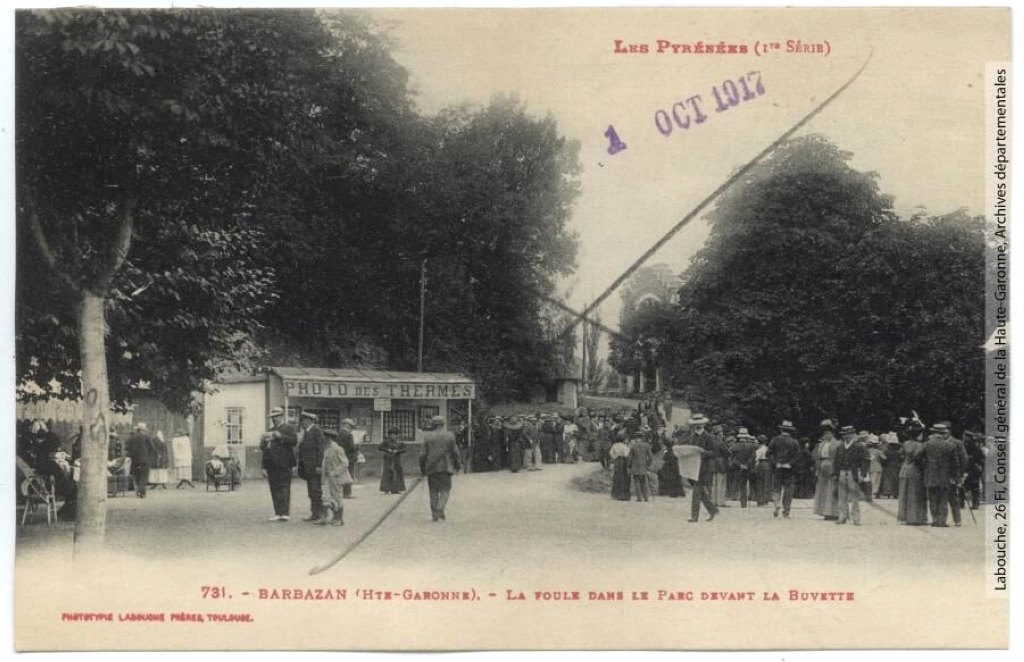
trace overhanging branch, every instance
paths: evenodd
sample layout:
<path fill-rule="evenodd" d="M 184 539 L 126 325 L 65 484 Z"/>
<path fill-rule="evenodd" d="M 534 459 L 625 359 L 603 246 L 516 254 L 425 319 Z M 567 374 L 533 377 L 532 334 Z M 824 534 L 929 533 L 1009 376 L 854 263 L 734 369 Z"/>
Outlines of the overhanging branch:
<path fill-rule="evenodd" d="M 60 283 L 76 294 L 81 293 L 83 289 L 82 283 L 74 278 L 68 273 L 56 254 L 52 249 L 43 229 L 33 200 L 30 195 L 26 193 L 25 198 L 26 207 L 28 211 L 32 235 L 45 264 Z"/>

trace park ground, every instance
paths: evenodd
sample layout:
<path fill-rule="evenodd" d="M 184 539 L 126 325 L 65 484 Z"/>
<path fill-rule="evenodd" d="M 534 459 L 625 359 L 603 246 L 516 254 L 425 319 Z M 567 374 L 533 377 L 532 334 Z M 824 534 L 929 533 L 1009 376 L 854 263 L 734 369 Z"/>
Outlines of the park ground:
<path fill-rule="evenodd" d="M 238 491 L 156 489 L 145 500 L 131 496 L 108 499 L 107 557 L 90 562 L 71 562 L 73 525 L 36 523 L 18 529 L 16 557 L 16 640 L 21 648 L 132 648 L 141 625 L 65 622 L 63 614 L 72 612 L 249 614 L 254 623 L 146 623 L 146 633 L 167 648 L 568 648 L 951 647 L 992 646 L 1005 641 L 1005 603 L 985 597 L 983 516 L 976 526 L 966 511 L 964 528 L 905 527 L 895 522 L 895 500 L 864 507 L 863 527 L 837 526 L 813 515 L 811 500 L 795 500 L 791 519 L 773 518 L 770 508 L 731 506 L 712 522 L 688 523 L 690 500 L 658 497 L 649 503 L 613 501 L 609 495 L 581 493 L 571 481 L 598 469 L 598 464 L 546 465 L 538 472 L 456 475 L 447 521 L 435 523 L 430 519 L 426 483 L 409 477 L 410 494 L 370 533 L 401 497 L 381 494 L 374 483 L 364 479 L 346 505 L 344 527 L 317 527 L 299 520 L 309 511 L 303 481 L 293 481 L 291 522 L 267 522 L 271 501 L 265 483 L 247 480 Z M 260 595 L 282 597 L 286 588 L 293 596 L 306 589 L 345 590 L 345 600 L 260 599 Z M 843 601 L 792 600 L 790 592 L 843 594 Z M 337 628 L 316 627 L 320 618 L 345 625 Z M 346 550 L 350 552 L 332 567 L 327 564 Z"/>

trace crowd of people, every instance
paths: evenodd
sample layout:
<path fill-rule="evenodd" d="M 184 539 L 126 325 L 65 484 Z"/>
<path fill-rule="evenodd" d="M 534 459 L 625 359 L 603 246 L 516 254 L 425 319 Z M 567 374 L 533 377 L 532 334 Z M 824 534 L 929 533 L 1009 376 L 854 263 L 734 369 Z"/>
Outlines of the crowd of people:
<path fill-rule="evenodd" d="M 822 421 L 815 439 L 799 437 L 792 421 L 782 421 L 775 435 L 753 434 L 745 427 L 716 423 L 699 413 L 692 415 L 686 426 L 676 425 L 670 434 L 671 400 L 656 396 L 640 401 L 635 409 L 606 410 L 580 409 L 572 414 L 543 412 L 488 418 L 470 436 L 464 422 L 456 431 L 457 450 L 474 471 L 536 471 L 546 464 L 597 461 L 611 473 L 611 496 L 618 500 L 649 501 L 653 495 L 680 498 L 691 492 L 691 522 L 698 522 L 701 506 L 707 511 L 709 521 L 732 502 L 770 509 L 774 517 L 790 518 L 793 499 L 814 499 L 813 513 L 830 522 L 861 524 L 860 503 L 890 498 L 897 503 L 897 520 L 905 525 L 945 527 L 951 514 L 954 526 L 961 526 L 963 508 L 977 509 L 982 499 L 986 443 L 983 435 L 965 430 L 962 441 L 953 435 L 950 421 L 939 421 L 928 428 L 916 417 L 902 420 L 892 430 L 878 434 L 828 419 Z"/>
<path fill-rule="evenodd" d="M 176 481 L 176 488 L 193 487 L 191 443 L 187 431 L 179 430 L 168 445 L 161 430 L 152 435 L 144 421 L 134 424 L 125 440 L 111 428 L 108 438 L 108 497 L 119 494 L 121 481 L 133 487 L 136 497 L 145 498 L 151 489 L 159 486 L 166 489 L 169 482 Z M 57 434 L 55 422 L 39 419 L 18 421 L 16 443 L 19 471 L 52 480 L 54 499 L 63 505 L 57 512 L 58 519 L 70 521 L 75 519 L 81 466 L 81 430 L 64 440 Z M 232 470 L 229 457 L 219 458 L 216 448 L 208 465 L 221 462 L 227 472 Z M 237 477 L 231 476 L 233 480 L 240 480 L 240 471 Z"/>
<path fill-rule="evenodd" d="M 890 431 L 878 434 L 828 419 L 821 421 L 816 439 L 798 436 L 792 421 L 783 420 L 772 438 L 693 413 L 685 426 L 674 425 L 670 434 L 672 400 L 654 395 L 631 409 L 581 409 L 486 417 L 471 433 L 465 421 L 457 422 L 452 433 L 443 430 L 444 420 L 430 422 L 439 449 L 429 462 L 447 468 L 432 479 L 431 508 L 435 522 L 442 519 L 451 475 L 458 471 L 539 471 L 546 464 L 596 462 L 609 472 L 613 499 L 649 501 L 654 495 L 675 498 L 691 496 L 690 522 L 698 522 L 702 506 L 709 521 L 734 503 L 767 508 L 776 517 L 790 518 L 793 499 L 813 499 L 813 513 L 830 522 L 861 524 L 860 502 L 886 499 L 897 501 L 897 521 L 910 526 L 945 527 L 951 514 L 954 526 L 961 526 L 963 508 L 978 509 L 984 493 L 983 473 L 987 451 L 984 435 L 964 430 L 962 441 L 953 436 L 950 421 L 939 421 L 927 428 L 918 418 L 904 419 Z M 363 457 L 353 435 L 354 421 L 344 418 L 337 429 L 322 429 L 314 412 L 302 412 L 297 425 L 286 421 L 283 408 L 274 407 L 260 447 L 276 521 L 290 520 L 290 492 L 293 470 L 305 481 L 311 511 L 303 520 L 320 525 L 343 525 L 344 500 L 351 499 Z M 78 435 L 65 444 L 43 420 L 19 423 L 17 441 L 19 465 L 54 479 L 58 496 L 66 502 L 60 516 L 73 520 L 76 500 L 76 469 L 81 452 Z M 160 434 L 150 435 L 145 423 L 137 423 L 124 444 L 112 432 L 108 467 L 112 476 L 130 473 L 137 497 L 145 498 L 157 472 L 168 469 L 168 448 Z M 398 428 L 391 428 L 380 445 L 381 463 L 380 492 L 395 495 L 406 492 L 402 458 L 406 450 Z M 183 430 L 172 441 L 177 488 L 191 483 L 191 442 Z M 215 451 L 206 468 L 219 461 L 230 472 L 231 455 L 221 459 Z M 156 484 L 168 482 L 157 473 Z"/>
<path fill-rule="evenodd" d="M 271 424 L 261 438 L 262 470 L 268 481 L 274 512 L 269 521 L 286 522 L 291 518 L 291 488 L 293 467 L 306 485 L 310 511 L 303 521 L 319 525 L 344 526 L 345 500 L 354 499 L 353 485 L 358 479 L 358 469 L 364 459 L 352 433 L 355 423 L 349 417 L 341 420 L 338 429 L 320 427 L 317 414 L 305 411 L 300 414 L 298 427 L 287 421 L 283 407 L 274 407 L 268 417 Z M 432 516 L 435 522 L 447 519 L 445 509 L 451 489 L 451 475 L 461 470 L 460 455 L 456 449 L 455 434 L 443 430 L 444 419 L 437 415 L 428 421 L 420 462 L 421 473 L 427 477 Z M 399 427 L 392 427 L 386 431 L 386 435 L 380 446 L 381 460 L 380 492 L 391 495 L 403 494 L 406 490 L 402 456 L 406 451 Z"/>

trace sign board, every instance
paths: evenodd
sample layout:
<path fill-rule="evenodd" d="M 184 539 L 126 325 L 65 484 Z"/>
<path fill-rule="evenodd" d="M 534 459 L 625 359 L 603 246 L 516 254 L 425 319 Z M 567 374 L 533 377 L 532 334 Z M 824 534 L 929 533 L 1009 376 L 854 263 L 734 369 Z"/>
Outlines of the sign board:
<path fill-rule="evenodd" d="M 331 381 L 311 379 L 284 379 L 283 383 L 288 397 L 346 398 L 383 399 L 464 399 L 475 399 L 475 383 L 417 382 L 361 382 Z"/>
<path fill-rule="evenodd" d="M 392 410 L 391 403 L 391 399 L 385 398 L 378 398 L 374 400 L 374 411 L 386 412 L 390 412 Z"/>

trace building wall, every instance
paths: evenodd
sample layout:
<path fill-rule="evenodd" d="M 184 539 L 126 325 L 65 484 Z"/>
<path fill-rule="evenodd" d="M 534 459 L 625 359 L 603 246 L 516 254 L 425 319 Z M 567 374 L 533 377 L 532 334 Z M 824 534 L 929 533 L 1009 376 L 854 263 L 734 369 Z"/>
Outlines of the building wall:
<path fill-rule="evenodd" d="M 578 383 L 574 380 L 558 380 L 558 403 L 573 408 L 578 408 Z"/>
<path fill-rule="evenodd" d="M 217 385 L 217 392 L 205 394 L 203 403 L 204 421 L 202 440 L 205 447 L 213 447 L 228 444 L 228 409 L 240 409 L 242 414 L 241 423 L 241 441 L 244 446 L 259 446 L 261 436 L 266 429 L 266 416 L 267 412 L 265 386 L 262 382 Z"/>

